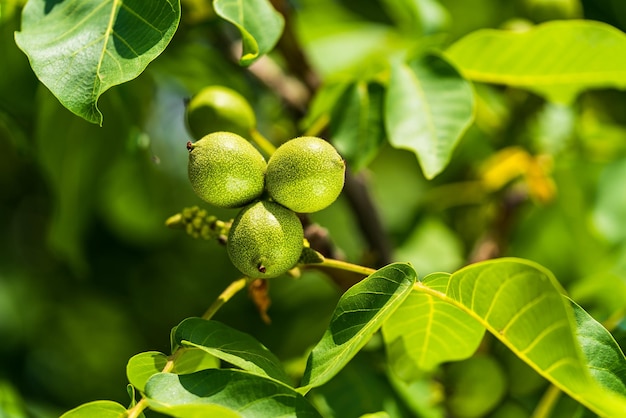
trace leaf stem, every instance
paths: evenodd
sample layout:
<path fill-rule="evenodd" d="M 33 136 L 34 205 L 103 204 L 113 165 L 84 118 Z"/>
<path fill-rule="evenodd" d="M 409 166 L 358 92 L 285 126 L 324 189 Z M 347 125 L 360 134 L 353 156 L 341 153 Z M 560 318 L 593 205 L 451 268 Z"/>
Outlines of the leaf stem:
<path fill-rule="evenodd" d="M 546 418 L 550 417 L 552 411 L 562 392 L 559 388 L 554 385 L 550 385 L 539 402 L 532 415 L 531 418 Z"/>
<path fill-rule="evenodd" d="M 239 279 L 232 282 L 217 298 L 206 311 L 202 316 L 203 319 L 207 320 L 213 317 L 214 314 L 229 300 L 238 292 L 247 286 L 253 279 L 247 277 L 243 277 Z"/>
<path fill-rule="evenodd" d="M 376 270 L 371 268 L 339 260 L 333 259 L 325 258 L 323 262 L 319 264 L 325 267 L 343 270 L 361 274 L 368 276 L 374 273 Z"/>
<path fill-rule="evenodd" d="M 138 402 L 131 408 L 127 410 L 127 413 L 126 418 L 138 418 L 141 414 L 147 407 L 147 398 L 143 398 Z"/>
<path fill-rule="evenodd" d="M 304 132 L 303 136 L 320 136 L 322 133 L 328 126 L 330 122 L 330 118 L 328 114 L 323 114 L 315 120 L 309 128 Z"/>
<path fill-rule="evenodd" d="M 276 147 L 256 129 L 252 129 L 250 133 L 252 138 L 253 142 L 255 142 L 268 157 L 271 156 L 276 149 Z"/>

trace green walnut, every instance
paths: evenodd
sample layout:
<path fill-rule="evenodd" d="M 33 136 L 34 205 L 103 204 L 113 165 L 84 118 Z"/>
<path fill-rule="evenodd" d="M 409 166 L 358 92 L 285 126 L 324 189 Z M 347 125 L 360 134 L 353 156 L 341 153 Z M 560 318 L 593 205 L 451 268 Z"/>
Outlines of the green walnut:
<path fill-rule="evenodd" d="M 345 162 L 332 145 L 323 139 L 308 136 L 295 138 L 281 145 L 273 154 L 268 162 L 266 177 L 266 188 L 272 199 L 295 212 L 304 213 L 316 212 L 327 207 L 337 199 L 344 185 L 345 169 Z"/>
<path fill-rule="evenodd" d="M 221 86 L 208 86 L 203 89 L 193 96 L 186 108 L 186 119 L 188 130 L 195 139 L 199 139 L 210 133 L 221 131 L 233 132 L 245 137 L 249 136 L 251 131 L 256 125 L 255 114 L 246 99 L 234 90 Z"/>
<path fill-rule="evenodd" d="M 227 244 L 227 249 L 230 260 L 242 273 L 249 277 L 256 278 L 270 278 L 279 276 L 295 266 L 300 256 L 303 246 L 303 229 L 300 221 L 294 212 L 276 203 L 269 201 L 258 201 L 242 209 L 234 220 L 229 232 Z"/>
<path fill-rule="evenodd" d="M 264 177 L 267 164 L 264 158 L 247 140 L 236 134 L 229 132 L 217 132 L 207 135 L 195 143 L 188 142 L 187 147 L 189 154 L 188 174 L 193 189 L 198 196 L 210 204 L 218 207 L 227 208 L 242 207 L 256 199 L 264 192 Z"/>

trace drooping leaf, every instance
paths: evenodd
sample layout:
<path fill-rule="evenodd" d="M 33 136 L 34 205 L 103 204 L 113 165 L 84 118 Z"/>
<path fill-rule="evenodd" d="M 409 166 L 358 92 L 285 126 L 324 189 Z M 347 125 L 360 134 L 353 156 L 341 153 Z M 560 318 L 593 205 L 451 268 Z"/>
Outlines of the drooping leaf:
<path fill-rule="evenodd" d="M 63 414 L 60 418 L 123 418 L 127 416 L 127 408 L 116 402 L 103 400 L 101 401 L 94 401 L 79 406 Z"/>
<path fill-rule="evenodd" d="M 305 393 L 312 388 L 323 384 L 329 380 L 341 370 L 367 342 L 370 338 L 410 293 L 417 274 L 409 264 L 395 263 L 382 268 L 352 287 L 344 293 L 338 303 L 328 328 L 320 341 L 313 349 L 308 358 L 305 371 L 299 391 Z"/>
<path fill-rule="evenodd" d="M 292 388 L 277 381 L 234 369 L 210 369 L 184 375 L 179 375 L 163 373 L 153 376 L 146 385 L 146 397 L 151 408 L 164 413 L 172 414 L 182 407 L 187 407 L 186 411 L 199 414 L 203 407 L 219 406 L 236 412 L 243 417 L 277 416 L 320 417 L 319 413 L 310 405 L 306 399 Z M 174 415 L 187 417 L 191 415 Z"/>
<path fill-rule="evenodd" d="M 562 289 L 551 273 L 542 267 L 527 260 L 506 258 L 470 265 L 450 275 L 444 287 L 440 284 L 445 275 L 437 275 L 428 277 L 414 286 L 415 292 L 422 292 L 454 305 L 469 315 L 466 322 L 477 321 L 508 347 L 515 354 L 540 374 L 577 401 L 601 416 L 622 416 L 626 410 L 626 398 L 605 389 L 589 374 L 587 362 L 576 338 L 576 328 L 573 312 L 568 302 L 562 295 Z"/>
<path fill-rule="evenodd" d="M 384 142 L 384 133 L 382 117 L 384 88 L 378 84 L 361 81 L 353 84 L 346 90 L 336 103 L 331 118 L 330 129 L 333 143 L 351 168 L 356 171 L 362 169 L 373 159 Z"/>
<path fill-rule="evenodd" d="M 626 396 L 626 359 L 621 349 L 611 334 L 598 322 L 576 303 L 570 300 L 571 305 L 573 308 L 577 326 L 577 331 L 576 336 L 586 358 L 589 371 L 596 381 L 606 388 Z"/>
<path fill-rule="evenodd" d="M 261 56 L 271 51 L 276 44 L 282 33 L 284 26 L 284 19 L 281 14 L 276 11 L 268 0 L 214 0 L 213 4 L 216 12 L 219 16 L 235 25 L 241 33 L 243 46 L 242 56 L 240 60 L 240 65 L 250 65 Z"/>
<path fill-rule="evenodd" d="M 196 347 L 232 364 L 257 375 L 270 377 L 289 385 L 290 381 L 277 357 L 258 341 L 248 334 L 242 332 L 216 321 L 209 321 L 198 318 L 188 318 L 178 325 L 174 334 L 175 342 L 184 347 Z"/>
<path fill-rule="evenodd" d="M 476 81 L 508 85 L 527 89 L 544 96 L 554 102 L 569 103 L 583 90 L 597 88 L 626 88 L 626 35 L 610 25 L 596 21 L 584 20 L 549 21 L 524 32 L 484 29 L 471 33 L 455 43 L 445 52 L 466 78 Z"/>
<path fill-rule="evenodd" d="M 383 334 L 387 347 L 389 361 L 396 374 L 407 381 L 419 377 L 421 371 L 429 371 L 435 369 L 440 363 L 468 358 L 475 352 L 483 336 L 485 329 L 479 322 L 469 316 L 460 308 L 425 293 L 413 292 L 383 325 Z M 445 273 L 434 273 L 423 279 L 421 283 L 441 292 L 445 292 L 450 275 Z"/>
<path fill-rule="evenodd" d="M 148 2 L 141 0 L 109 0 L 61 1 L 30 0 L 24 8 L 22 18 L 22 30 L 14 35 L 17 44 L 26 54 L 37 77 L 57 98 L 66 108 L 90 122 L 102 125 L 103 116 L 98 108 L 98 97 L 111 87 L 136 78 L 165 48 L 176 31 L 180 17 L 180 0 L 155 0 Z"/>
<path fill-rule="evenodd" d="M 145 384 L 151 376 L 162 371 L 167 362 L 167 356 L 162 353 L 154 351 L 142 352 L 130 358 L 127 364 L 126 371 L 128 382 L 141 392 L 145 391 Z"/>
<path fill-rule="evenodd" d="M 434 54 L 414 58 L 405 63 L 393 63 L 385 102 L 385 123 L 389 141 L 395 147 L 409 149 L 416 154 L 426 178 L 431 179 L 441 172 L 448 164 L 453 151 L 462 135 L 473 120 L 474 97 L 470 84 L 460 76 L 456 69 L 443 58 Z"/>

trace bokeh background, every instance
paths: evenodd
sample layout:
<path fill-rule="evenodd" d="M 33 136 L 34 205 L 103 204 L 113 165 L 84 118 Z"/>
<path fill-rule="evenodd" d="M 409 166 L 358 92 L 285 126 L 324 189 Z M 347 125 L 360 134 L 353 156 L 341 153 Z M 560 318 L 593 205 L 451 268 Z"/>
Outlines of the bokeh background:
<path fill-rule="evenodd" d="M 219 244 L 191 238 L 164 226 L 165 220 L 185 207 L 204 204 L 193 194 L 186 175 L 188 133 L 184 125 L 184 100 L 208 84 L 226 85 L 242 93 L 257 111 L 259 130 L 278 144 L 301 133 L 298 117 L 266 86 L 231 60 L 224 34 L 232 36 L 234 30 L 212 14 L 209 1 L 182 0 L 183 22 L 168 49 L 136 80 L 109 90 L 100 100 L 104 127 L 93 126 L 68 112 L 35 77 L 24 54 L 16 48 L 13 33 L 19 29 L 21 1 L 0 1 L 0 273 L 0 417 L 51 417 L 88 400 L 111 399 L 127 404 L 125 366 L 131 355 L 148 350 L 169 351 L 169 330 L 184 318 L 201 315 L 221 290 L 239 276 Z M 449 167 L 433 181 L 425 181 L 414 154 L 386 146 L 362 173 L 394 247 L 394 260 L 411 261 L 421 275 L 436 271 L 453 271 L 472 260 L 490 233 L 498 234 L 502 245 L 497 254 L 530 258 L 550 268 L 568 291 L 599 320 L 621 319 L 626 295 L 626 93 L 617 91 L 586 92 L 572 107 L 553 106 L 526 92 L 477 85 L 477 92 L 488 102 L 462 140 Z M 256 336 L 284 361 L 296 364 L 321 335 L 341 291 L 322 273 L 307 272 L 300 279 L 278 278 L 270 284 L 272 324 L 264 324 L 245 292 L 233 298 L 215 318 Z M 294 0 L 299 35 L 314 68 L 324 78 L 359 65 L 364 56 L 377 54 L 396 21 L 379 0 Z M 621 0 L 442 0 L 427 2 L 434 12 L 426 22 L 444 30 L 447 44 L 476 29 L 536 23 L 556 18 L 598 19 L 626 31 L 626 4 Z M 474 186 L 496 151 L 515 145 L 552 162 L 544 180 L 555 188 L 544 201 L 528 193 L 529 183 L 521 181 L 486 194 Z M 338 249 L 352 262 L 367 262 L 367 245 L 347 199 L 343 197 L 313 218 L 328 230 Z M 352 364 L 343 375 L 355 384 L 366 379 Z M 342 387 L 339 379 L 327 387 L 327 402 Z M 224 220 L 234 216 L 234 211 L 210 209 Z M 624 335 L 618 320 L 613 331 L 620 341 Z"/>

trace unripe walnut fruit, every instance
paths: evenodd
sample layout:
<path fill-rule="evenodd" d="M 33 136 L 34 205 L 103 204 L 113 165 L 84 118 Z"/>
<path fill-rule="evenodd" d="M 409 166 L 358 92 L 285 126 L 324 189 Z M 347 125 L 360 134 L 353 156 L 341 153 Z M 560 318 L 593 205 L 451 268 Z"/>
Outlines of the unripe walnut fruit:
<path fill-rule="evenodd" d="M 256 125 L 255 114 L 246 99 L 234 90 L 221 86 L 208 86 L 198 92 L 187 105 L 185 114 L 188 130 L 195 139 L 199 139 L 210 133 L 221 131 L 233 132 L 245 137 L 249 136 L 251 131 Z"/>
<path fill-rule="evenodd" d="M 229 132 L 217 132 L 207 135 L 195 143 L 187 142 L 189 154 L 188 174 L 193 189 L 198 196 L 210 204 L 224 208 L 234 208 L 244 206 L 259 197 L 264 191 L 264 176 L 267 164 L 263 156 L 247 140 L 236 134 Z"/>
<path fill-rule="evenodd" d="M 320 138 L 308 136 L 295 138 L 281 145 L 273 154 L 268 162 L 266 177 L 266 188 L 272 199 L 295 212 L 306 213 L 316 212 L 327 207 L 337 199 L 344 185 L 345 169 L 345 162 L 332 145 Z"/>
<path fill-rule="evenodd" d="M 301 254 L 303 246 L 303 229 L 300 221 L 294 212 L 276 203 L 268 201 L 258 201 L 242 209 L 233 222 L 228 236 L 227 249 L 230 260 L 242 273 L 249 277 L 256 278 L 270 278 L 279 276 L 295 266 Z"/>

